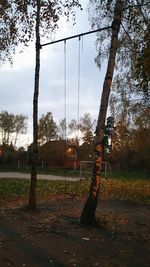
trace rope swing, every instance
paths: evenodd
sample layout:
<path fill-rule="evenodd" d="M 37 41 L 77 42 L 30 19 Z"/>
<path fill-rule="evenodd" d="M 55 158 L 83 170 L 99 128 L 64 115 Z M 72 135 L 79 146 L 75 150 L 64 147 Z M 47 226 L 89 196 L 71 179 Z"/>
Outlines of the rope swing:
<path fill-rule="evenodd" d="M 64 110 L 65 128 L 65 134 L 64 132 L 65 138 L 65 169 L 64 167 L 65 175 L 65 194 L 67 194 L 67 168 L 66 170 L 67 164 L 67 148 L 68 150 L 67 141 L 67 43 L 65 39 L 64 42 Z M 77 62 L 77 126 L 76 133 L 78 138 L 76 139 L 79 139 L 79 132 L 80 114 L 80 84 L 81 66 L 81 40 L 84 41 L 82 40 L 81 36 L 80 35 L 78 39 L 78 43 Z M 79 143 L 78 142 L 74 145 L 76 145 L 76 148 L 73 153 L 74 153 L 74 170 L 76 169 L 77 153 L 77 148 Z M 82 51 L 83 49 L 83 42 L 82 43 Z"/>
<path fill-rule="evenodd" d="M 81 50 L 80 52 L 81 48 L 81 44 L 80 46 L 81 42 L 80 43 L 81 39 L 81 36 L 79 36 L 79 40 L 78 53 L 78 92 L 77 107 L 78 107 L 77 112 L 77 121 L 79 126 L 80 118 L 80 68 L 81 66 L 80 67 L 81 63 L 80 65 L 81 59 Z"/>
<path fill-rule="evenodd" d="M 65 141 L 67 138 L 67 134 L 66 130 L 67 120 L 67 65 L 67 57 L 66 40 L 64 40 L 64 109 L 65 127 Z M 78 53 L 78 64 L 77 69 L 78 67 L 77 80 L 77 125 L 79 125 L 80 119 L 80 82 L 81 64 L 81 36 L 79 36 Z M 83 38 L 82 40 L 82 51 L 83 49 Z M 77 127 L 77 132 L 79 129 L 79 127 Z"/>
<path fill-rule="evenodd" d="M 64 168 L 65 176 L 65 194 L 67 194 L 67 186 L 66 181 L 67 175 L 66 171 L 67 172 L 66 168 L 67 156 L 67 131 L 66 133 L 67 129 L 67 125 L 66 121 L 68 120 L 66 120 L 67 114 L 67 76 L 66 63 L 67 59 L 66 48 L 66 40 L 64 40 L 64 111 L 65 127 L 65 131 L 64 136 L 65 134 L 64 138 L 65 136 L 64 140 L 65 138 L 65 156 L 64 154 L 65 164 Z"/>
<path fill-rule="evenodd" d="M 66 67 L 66 62 L 67 58 L 65 57 L 67 57 L 66 52 L 66 40 L 64 40 L 64 111 L 65 125 L 65 142 L 67 137 L 66 130 L 66 122 L 67 120 L 66 121 L 67 113 L 67 82 Z"/>

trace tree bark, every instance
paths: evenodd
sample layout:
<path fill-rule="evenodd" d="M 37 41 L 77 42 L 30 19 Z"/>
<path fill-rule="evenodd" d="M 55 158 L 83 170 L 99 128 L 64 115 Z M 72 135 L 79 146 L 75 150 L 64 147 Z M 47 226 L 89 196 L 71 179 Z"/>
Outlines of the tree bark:
<path fill-rule="evenodd" d="M 31 209 L 36 209 L 36 191 L 37 175 L 38 155 L 38 104 L 39 86 L 40 66 L 40 20 L 40 0 L 37 0 L 37 7 L 36 26 L 36 55 L 35 74 L 34 88 L 33 107 L 33 147 L 32 156 L 31 175 L 30 189 L 29 196 L 29 200 L 28 207 Z"/>
<path fill-rule="evenodd" d="M 114 17 L 112 23 L 112 33 L 111 40 L 109 57 L 108 62 L 105 78 L 103 85 L 103 87 L 99 112 L 97 124 L 95 133 L 94 148 L 94 164 L 89 193 L 89 194 L 83 209 L 80 220 L 81 224 L 91 225 L 95 225 L 96 223 L 95 212 L 97 207 L 99 195 L 100 181 L 102 169 L 102 145 L 104 134 L 104 130 L 107 111 L 108 105 L 109 96 L 112 82 L 115 64 L 116 54 L 118 46 L 118 38 L 121 24 L 124 1 L 118 0 L 116 0 L 116 2 L 114 10 Z"/>

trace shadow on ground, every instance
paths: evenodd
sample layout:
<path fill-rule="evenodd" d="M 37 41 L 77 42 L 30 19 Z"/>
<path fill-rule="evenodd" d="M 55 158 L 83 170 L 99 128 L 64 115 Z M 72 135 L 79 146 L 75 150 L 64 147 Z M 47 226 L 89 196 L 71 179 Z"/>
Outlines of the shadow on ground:
<path fill-rule="evenodd" d="M 148 206 L 125 201 L 105 200 L 100 201 L 97 211 L 98 227 L 92 228 L 82 227 L 79 223 L 79 219 L 83 204 L 80 199 L 74 199 L 67 196 L 63 196 L 58 199 L 49 200 L 48 202 L 40 204 L 36 212 L 27 212 L 25 208 L 1 209 L 0 226 L 0 266 L 29 267 L 71 266 L 88 267 L 92 266 L 111 267 L 146 267 L 150 266 L 150 230 L 149 226 L 150 218 L 150 209 Z"/>

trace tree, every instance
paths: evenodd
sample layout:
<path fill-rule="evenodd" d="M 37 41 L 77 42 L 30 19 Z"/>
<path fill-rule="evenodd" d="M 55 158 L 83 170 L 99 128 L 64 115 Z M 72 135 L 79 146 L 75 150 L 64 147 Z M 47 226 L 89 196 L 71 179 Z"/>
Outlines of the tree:
<path fill-rule="evenodd" d="M 44 116 L 44 113 L 39 120 L 39 122 L 38 129 L 39 127 L 38 139 L 40 144 L 43 144 L 57 138 L 57 126 L 55 122 L 54 121 L 53 116 L 51 112 L 47 112 Z"/>
<path fill-rule="evenodd" d="M 96 121 L 91 119 L 93 118 L 91 116 L 89 113 L 86 113 L 80 118 L 80 122 L 79 127 L 82 138 L 82 146 L 83 156 L 83 160 L 91 160 L 93 149 L 94 131 L 94 129 Z"/>
<path fill-rule="evenodd" d="M 134 102 L 131 102 L 131 94 L 128 93 L 129 88 L 124 86 L 123 84 L 123 80 L 121 79 L 117 80 L 119 76 L 116 76 L 114 85 L 112 87 L 112 91 L 109 104 L 110 110 L 111 115 L 114 117 L 115 125 L 112 135 L 112 148 L 110 157 L 111 157 L 112 162 L 116 168 L 121 169 L 127 169 L 129 166 L 129 156 L 131 153 L 129 142 L 131 137 L 131 133 L 133 125 L 133 121 L 132 116 L 131 107 Z"/>
<path fill-rule="evenodd" d="M 16 146 L 17 138 L 19 133 L 23 134 L 26 133 L 27 125 L 26 126 L 26 121 L 27 117 L 21 114 L 19 115 L 15 115 L 6 111 L 2 111 L 0 114 L 0 126 L 2 138 L 2 143 L 9 144 L 11 140 L 12 143 L 12 134 L 15 134 L 14 146 Z"/>
<path fill-rule="evenodd" d="M 65 140 L 66 138 L 66 119 L 61 119 L 58 126 L 58 136 L 60 140 Z"/>
<path fill-rule="evenodd" d="M 112 150 L 110 154 L 110 158 L 115 168 L 128 169 L 132 170 L 136 168 L 142 170 L 147 169 L 148 163 L 148 148 L 149 150 L 148 139 L 149 135 L 148 133 L 150 124 L 148 115 L 149 109 L 149 99 L 135 94 L 131 94 L 128 84 L 124 87 L 123 80 L 117 80 L 117 76 L 116 79 L 113 90 L 111 94 L 109 105 L 111 114 L 115 119 L 115 127 L 113 131 L 112 140 Z M 145 141 L 143 146 L 143 136 Z"/>
<path fill-rule="evenodd" d="M 89 194 L 83 209 L 81 216 L 81 223 L 91 225 L 96 223 L 95 214 L 96 209 L 98 201 L 100 182 L 102 167 L 102 145 L 104 136 L 104 132 L 105 122 L 108 104 L 109 95 L 114 71 L 116 55 L 118 47 L 119 41 L 119 34 L 122 18 L 124 6 L 124 1 L 116 0 L 115 6 L 114 9 L 114 15 L 112 23 L 112 28 L 111 41 L 107 68 L 105 78 L 103 85 L 103 89 L 102 94 L 100 107 L 97 124 L 96 129 L 96 134 L 94 142 L 94 164 L 93 171 L 90 188 L 89 190 Z"/>
<path fill-rule="evenodd" d="M 79 125 L 76 119 L 72 119 L 68 124 L 69 134 L 72 136 L 70 140 L 73 145 L 73 143 L 76 144 L 78 147 L 79 143 L 79 139 L 80 140 L 79 136 L 78 132 L 79 134 Z"/>
<path fill-rule="evenodd" d="M 8 59 L 12 62 L 12 53 L 15 52 L 15 48 L 20 44 L 23 44 L 23 46 L 28 46 L 29 42 L 35 39 L 36 49 L 35 78 L 34 85 L 33 108 L 33 153 L 31 173 L 31 179 L 29 201 L 29 208 L 36 209 L 36 188 L 37 172 L 38 150 L 37 139 L 38 141 L 38 105 L 39 85 L 40 63 L 40 52 L 41 46 L 40 41 L 40 37 L 44 36 L 44 39 L 47 35 L 50 39 L 51 34 L 58 28 L 58 22 L 61 15 L 67 16 L 68 19 L 70 15 L 75 13 L 72 10 L 73 7 L 80 7 L 78 0 L 69 1 L 65 0 L 52 2 L 48 0 L 42 0 L 44 1 L 37 0 L 25 1 L 11 0 L 13 1 L 4 0 L 0 7 L 1 17 L 2 32 L 0 42 L 2 50 L 1 59 L 3 62 Z"/>
<path fill-rule="evenodd" d="M 79 144 L 79 131 L 81 136 L 82 134 L 82 141 L 84 142 L 91 143 L 93 140 L 93 132 L 95 124 L 95 120 L 92 121 L 92 119 L 89 113 L 86 113 L 82 116 L 84 117 L 81 117 L 79 122 L 76 121 L 78 120 L 72 119 L 68 125 L 69 130 L 70 128 L 70 133 L 71 135 L 75 135 L 75 139 Z"/>
<path fill-rule="evenodd" d="M 78 0 L 72 1 L 62 0 L 64 1 L 55 1 L 43 0 L 38 2 L 37 0 L 26 1 L 22 0 L 2 0 L 0 6 L 0 10 L 1 18 L 0 20 L 1 24 L 1 28 L 0 45 L 1 49 L 0 58 L 1 63 L 9 60 L 9 61 L 13 62 L 13 56 L 15 52 L 17 45 L 22 51 L 26 46 L 30 45 L 30 41 L 35 41 L 36 32 L 35 30 L 37 15 L 38 15 L 37 8 L 40 9 L 40 15 L 39 19 L 40 33 L 41 37 L 45 38 L 52 38 L 52 33 L 55 32 L 58 27 L 58 23 L 61 16 L 65 16 L 69 19 L 72 14 L 73 21 L 75 18 L 75 12 L 73 9 L 74 7 L 81 8 Z"/>
<path fill-rule="evenodd" d="M 134 65 L 135 71 L 135 76 L 138 82 L 137 86 L 139 91 L 140 90 L 141 90 L 147 95 L 145 96 L 149 96 L 150 92 L 150 67 L 149 69 L 150 63 L 150 39 L 149 35 L 150 29 L 150 25 L 148 26 L 148 30 L 149 31 L 145 32 L 144 38 L 144 42 L 142 42 L 142 45 L 141 50 L 136 59 L 135 66 Z"/>
<path fill-rule="evenodd" d="M 118 168 L 121 169 L 125 170 L 128 168 L 129 164 L 129 158 L 130 146 L 131 130 L 128 126 L 127 128 L 126 120 L 119 119 L 116 123 L 114 134 L 113 143 L 112 153 L 111 154 L 113 161 L 117 162 Z"/>
<path fill-rule="evenodd" d="M 150 107 L 145 105 L 146 106 L 142 109 L 138 109 L 138 110 L 135 117 L 134 118 L 134 127 L 132 130 L 130 138 L 131 146 L 134 156 L 132 160 L 132 163 L 134 163 L 134 165 L 139 167 L 139 168 L 144 170 L 149 169 L 150 155 L 149 151 L 150 151 Z M 144 144 L 143 142 L 144 139 Z"/>
<path fill-rule="evenodd" d="M 108 62 L 105 79 L 104 80 L 101 101 L 97 124 L 94 148 L 94 165 L 90 188 L 88 197 L 81 215 L 81 223 L 86 224 L 96 224 L 95 213 L 98 201 L 100 183 L 102 159 L 102 144 L 104 136 L 104 129 L 107 110 L 110 91 L 115 65 L 116 67 L 116 73 L 118 69 L 122 75 L 126 69 L 127 78 L 131 77 L 132 66 L 135 61 L 136 53 L 138 54 L 142 39 L 146 31 L 148 31 L 148 26 L 145 22 L 145 15 L 142 14 L 148 14 L 149 5 L 149 1 L 144 0 L 138 1 L 118 1 L 120 0 L 112 1 L 102 1 L 90 0 L 92 12 L 91 20 L 92 26 L 101 27 L 108 24 L 109 21 L 112 25 L 112 30 L 110 31 L 100 33 L 97 39 L 97 46 L 98 54 L 96 58 L 96 64 L 100 67 L 103 59 L 108 57 Z M 110 45 L 109 47 L 108 40 L 110 40 Z"/>
<path fill-rule="evenodd" d="M 10 136 L 14 131 L 14 116 L 11 112 L 10 114 L 6 111 L 2 111 L 0 115 L 0 125 L 2 140 L 2 144 L 4 143 L 8 145 L 9 145 L 10 140 Z"/>
<path fill-rule="evenodd" d="M 89 113 L 85 113 L 83 116 L 83 117 L 80 118 L 80 123 L 79 128 L 83 136 L 82 139 L 84 142 L 91 143 L 93 142 L 93 135 L 94 129 L 96 122 L 94 119 L 92 122 L 92 119 Z"/>
<path fill-rule="evenodd" d="M 14 146 L 16 146 L 17 140 L 19 134 L 25 134 L 27 130 L 27 126 L 26 119 L 27 121 L 27 116 L 25 116 L 21 114 L 17 115 L 15 115 L 14 118 L 14 129 L 15 135 Z"/>
<path fill-rule="evenodd" d="M 14 162 L 16 158 L 17 152 L 14 147 L 12 143 L 12 141 L 10 144 L 2 143 L 4 144 L 0 145 L 0 163 L 5 164 L 10 164 L 14 163 Z"/>
<path fill-rule="evenodd" d="M 116 66 L 114 78 L 115 78 L 117 74 L 117 83 L 120 79 L 120 83 L 126 88 L 128 84 L 130 90 L 130 94 L 138 94 L 142 96 L 147 97 L 150 92 L 149 67 L 150 62 L 149 43 L 150 38 L 149 37 L 150 26 L 149 22 L 150 2 L 149 0 L 129 0 L 126 4 L 120 30 L 118 52 L 116 56 Z M 91 17 L 90 17 L 92 25 L 98 27 L 105 26 L 111 20 L 113 12 L 113 7 L 116 1 L 90 1 L 91 5 L 90 7 L 91 13 Z M 97 51 L 96 62 L 100 67 L 104 58 L 108 57 L 109 51 L 108 39 L 110 38 L 110 31 L 104 32 L 98 36 L 97 41 Z M 92 8 L 92 4 L 96 2 L 96 4 Z M 100 12 L 105 9 L 108 12 Z M 115 79 L 112 83 L 115 84 Z"/>

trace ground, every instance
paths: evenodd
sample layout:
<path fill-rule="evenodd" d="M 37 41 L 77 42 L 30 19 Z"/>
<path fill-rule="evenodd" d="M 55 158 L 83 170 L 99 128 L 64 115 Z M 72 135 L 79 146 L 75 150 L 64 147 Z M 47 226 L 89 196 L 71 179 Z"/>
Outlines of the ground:
<path fill-rule="evenodd" d="M 150 266 L 150 206 L 129 201 L 117 200 L 100 200 L 96 213 L 98 222 L 98 226 L 94 228 L 83 227 L 79 222 L 80 215 L 83 205 L 83 199 L 68 195 L 62 195 L 37 204 L 39 209 L 35 212 L 27 211 L 24 207 L 24 200 L 21 201 L 20 207 L 14 208 L 13 202 L 9 207 L 1 208 L 0 223 L 0 267 L 12 266 L 15 267 L 39 267 L 62 266 L 67 266 L 88 267 L 92 266 L 111 267 L 146 267 Z"/>

